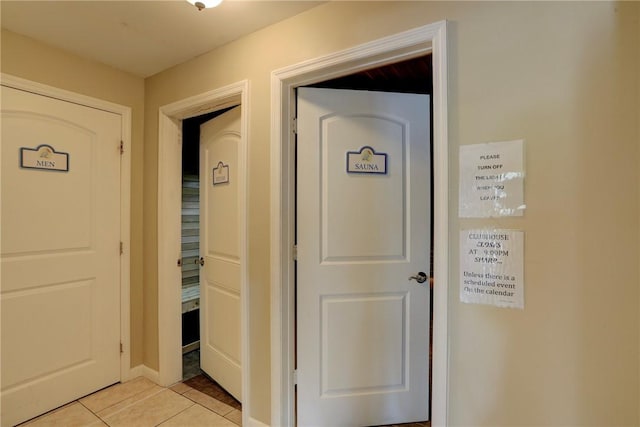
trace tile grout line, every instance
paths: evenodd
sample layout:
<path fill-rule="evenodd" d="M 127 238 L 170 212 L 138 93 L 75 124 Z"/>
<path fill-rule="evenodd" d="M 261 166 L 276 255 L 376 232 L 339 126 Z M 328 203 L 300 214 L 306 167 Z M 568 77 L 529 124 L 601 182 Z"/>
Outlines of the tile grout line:
<path fill-rule="evenodd" d="M 106 416 L 104 418 L 97 413 L 91 412 L 107 425 L 110 425 L 105 418 L 110 418 L 117 414 L 118 414 L 134 405 L 139 404 L 137 403 L 143 402 L 152 397 L 169 389 L 165 388 L 161 388 L 161 389 L 150 395 L 139 400 L 136 400 L 129 404 L 114 412 L 110 413 Z M 134 395 L 120 401 L 103 409 L 99 412 L 105 411 L 123 402 L 128 399 L 131 399 L 145 392 L 146 390 L 142 391 Z"/>
<path fill-rule="evenodd" d="M 155 427 L 157 427 L 176 417 L 194 406 L 198 404 L 192 401 L 193 404 L 179 412 L 155 425 Z M 177 393 L 175 393 L 179 395 L 181 394 Z M 166 389 L 169 390 L 169 388 Z"/>
<path fill-rule="evenodd" d="M 112 426 L 108 420 L 137 404 L 138 405 L 152 398 L 165 391 L 169 390 L 176 395 L 187 399 L 191 404 L 186 408 L 164 420 L 163 420 L 154 425 L 159 426 L 197 405 L 197 406 L 222 418 L 236 426 L 241 426 L 241 422 L 237 422 L 237 413 L 243 411 L 234 407 L 225 402 L 198 389 L 183 383 L 177 383 L 170 387 L 160 387 L 153 392 L 154 385 L 118 401 L 113 403 L 108 406 L 95 411 L 82 401 L 86 396 L 69 403 L 67 406 L 77 403 L 96 419 L 90 425 Z M 197 396 L 189 397 L 188 392 L 194 392 L 223 405 L 220 412 L 217 411 L 196 400 Z M 186 387 L 182 392 L 172 389 L 178 384 L 184 384 Z M 110 411 L 119 405 L 123 405 L 126 400 L 130 402 L 119 409 L 112 412 Z M 151 391 L 151 393 L 142 398 L 138 397 Z M 65 407 L 63 406 L 55 410 Z M 44 414 L 39 417 L 46 416 Z"/>
<path fill-rule="evenodd" d="M 112 389 L 119 386 L 123 386 L 124 384 L 136 382 L 138 379 L 142 379 L 145 377 L 137 377 L 129 381 L 117 383 L 80 398 L 75 401 L 79 403 L 92 413 L 100 418 L 97 412 L 101 412 L 120 404 L 126 400 L 131 399 L 153 388 L 156 385 L 152 382 L 148 387 L 132 395 L 126 397 L 105 407 L 95 411 L 81 401 L 90 399 L 92 396 L 97 395 L 107 390 Z"/>
<path fill-rule="evenodd" d="M 242 425 L 235 422 L 235 421 L 229 418 L 225 415 L 224 418 L 228 420 L 234 424 L 238 426 L 240 426 Z M 233 408 L 227 415 L 231 414 L 235 410 L 237 409 Z"/>
<path fill-rule="evenodd" d="M 81 399 L 79 399 L 75 401 L 83 407 L 93 415 L 101 422 L 106 424 L 106 423 L 99 415 L 89 408 L 83 403 L 82 404 Z M 112 404 L 111 406 L 113 406 Z"/>
<path fill-rule="evenodd" d="M 182 396 L 197 404 L 214 413 L 226 419 L 226 415 L 230 414 L 236 408 L 234 408 L 218 399 L 207 394 L 202 392 L 202 391 L 195 389 L 191 389 L 196 391 L 205 396 L 215 400 L 221 403 L 230 408 L 227 412 L 221 413 L 215 411 L 209 408 L 197 401 L 186 395 L 185 394 L 190 391 L 185 392 Z"/>

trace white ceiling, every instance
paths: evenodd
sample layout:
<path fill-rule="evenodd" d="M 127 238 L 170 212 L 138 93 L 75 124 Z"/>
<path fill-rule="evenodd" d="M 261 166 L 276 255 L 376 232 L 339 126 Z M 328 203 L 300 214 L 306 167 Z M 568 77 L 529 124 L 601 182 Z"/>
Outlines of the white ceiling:
<path fill-rule="evenodd" d="M 200 10 L 183 0 L 98 1 L 93 0 L 59 1 L 0 0 L 0 10 L 2 27 L 87 58 L 92 59 L 141 77 L 147 77 L 186 61 L 250 33 L 319 5 L 320 1 L 225 0 L 218 8 Z"/>

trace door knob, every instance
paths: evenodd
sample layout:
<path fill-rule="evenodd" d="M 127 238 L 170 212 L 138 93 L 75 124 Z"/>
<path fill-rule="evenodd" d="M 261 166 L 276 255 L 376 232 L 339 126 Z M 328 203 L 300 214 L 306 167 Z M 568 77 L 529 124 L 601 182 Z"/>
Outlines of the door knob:
<path fill-rule="evenodd" d="M 200 257 L 199 261 L 197 261 L 195 262 L 200 264 L 200 266 L 204 266 L 205 262 L 204 258 L 202 257 Z"/>
<path fill-rule="evenodd" d="M 419 283 L 424 283 L 427 279 L 427 275 L 423 272 L 419 272 L 418 274 L 414 276 L 410 276 L 408 280 L 415 280 Z"/>

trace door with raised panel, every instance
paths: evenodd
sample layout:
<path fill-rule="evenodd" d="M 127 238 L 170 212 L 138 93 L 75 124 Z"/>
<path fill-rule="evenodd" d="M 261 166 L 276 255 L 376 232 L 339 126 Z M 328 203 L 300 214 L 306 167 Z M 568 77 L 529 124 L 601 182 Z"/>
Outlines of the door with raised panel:
<path fill-rule="evenodd" d="M 242 368 L 241 363 L 241 268 L 244 261 L 241 257 L 241 218 L 244 208 L 241 193 L 244 186 L 244 172 L 240 154 L 241 148 L 240 128 L 241 110 L 238 106 L 201 125 L 200 144 L 200 248 L 202 267 L 200 277 L 200 336 L 201 368 L 239 401 L 241 397 Z"/>
<path fill-rule="evenodd" d="M 429 96 L 422 95 L 308 88 L 298 88 L 297 195 L 297 417 L 299 426 L 359 426 L 392 424 L 427 420 L 429 407 L 429 282 L 420 272 L 429 272 L 430 248 L 430 167 Z"/>
<path fill-rule="evenodd" d="M 1 242 L 1 318 L 2 338 L 1 363 L 2 425 L 13 425 L 119 381 L 120 377 L 120 159 L 121 115 L 3 86 L 1 114 L 2 127 Z"/>

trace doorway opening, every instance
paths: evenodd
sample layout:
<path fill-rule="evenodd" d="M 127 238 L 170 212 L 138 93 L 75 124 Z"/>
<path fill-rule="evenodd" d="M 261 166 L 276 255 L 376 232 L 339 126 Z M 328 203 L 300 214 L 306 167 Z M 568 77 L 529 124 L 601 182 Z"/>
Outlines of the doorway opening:
<path fill-rule="evenodd" d="M 159 113 L 158 186 L 158 290 L 159 368 L 155 381 L 164 387 L 182 381 L 182 268 L 182 225 L 182 170 L 183 122 L 189 119 L 221 111 L 237 105 L 243 105 L 239 126 L 238 153 L 239 170 L 246 170 L 249 83 L 245 80 L 181 100 L 161 107 Z M 239 258 L 243 261 L 239 271 L 240 352 L 242 370 L 242 416 L 245 422 L 250 411 L 249 390 L 250 371 L 248 362 L 250 352 L 248 310 L 249 297 L 246 266 L 248 265 L 247 248 L 248 233 L 246 209 L 242 208 L 238 218 L 239 246 Z M 246 178 L 240 174 L 238 181 L 238 199 L 246 206 Z"/>
<path fill-rule="evenodd" d="M 188 118 L 182 121 L 182 187 L 181 210 L 181 296 L 182 318 L 182 380 L 184 381 L 202 374 L 200 367 L 200 267 L 199 263 L 200 251 L 200 182 L 199 178 L 200 168 L 199 146 L 200 142 L 200 126 L 234 107 L 224 109 L 198 116 Z"/>
<path fill-rule="evenodd" d="M 434 289 L 433 294 L 433 372 L 431 401 L 432 411 L 432 424 L 447 425 L 448 377 L 447 307 L 448 301 L 448 175 L 446 21 L 420 27 L 277 70 L 272 73 L 272 154 L 271 158 L 272 178 L 272 242 L 271 251 L 272 281 L 272 326 L 272 425 L 293 425 L 295 421 L 295 327 L 294 323 L 295 291 L 294 239 L 295 231 L 295 183 L 293 179 L 295 172 L 295 144 L 290 128 L 294 121 L 296 88 L 397 62 L 430 54 L 432 58 L 433 81 L 433 242 L 438 251 L 433 254 Z"/>
<path fill-rule="evenodd" d="M 400 94 L 427 95 L 428 97 L 427 106 L 422 124 L 426 121 L 429 131 L 425 136 L 428 141 L 420 138 L 426 146 L 425 148 L 428 152 L 428 163 L 423 166 L 427 170 L 429 185 L 427 189 L 417 192 L 423 194 L 427 191 L 428 195 L 418 197 L 420 198 L 425 197 L 429 199 L 428 205 L 431 209 L 428 213 L 428 219 L 425 217 L 426 224 L 423 223 L 428 229 L 429 242 L 425 244 L 429 250 L 429 255 L 423 262 L 417 261 L 420 265 L 424 267 L 426 261 L 427 274 L 430 279 L 433 275 L 433 254 L 434 250 L 433 237 L 433 126 L 429 125 L 433 122 L 433 115 L 432 96 L 433 88 L 432 81 L 433 77 L 432 66 L 432 58 L 431 54 L 427 54 L 398 62 L 356 72 L 352 74 L 297 87 L 295 93 L 299 93 L 301 88 L 313 88 L 330 89 L 335 90 L 337 97 L 341 97 L 341 104 L 345 104 L 350 95 L 351 91 L 370 92 L 386 92 L 390 95 L 396 95 Z M 432 352 L 431 353 L 433 332 L 433 281 L 430 280 L 428 289 L 429 297 L 427 307 L 422 307 L 421 311 L 426 309 L 428 318 L 428 327 L 426 323 L 422 329 L 426 332 L 428 331 L 428 350 L 423 355 L 423 363 L 428 366 L 421 372 L 425 372 L 424 377 L 421 381 L 427 382 L 428 394 L 423 396 L 427 408 L 426 415 L 421 415 L 418 422 L 404 418 L 408 421 L 419 423 L 416 425 L 430 425 L 429 419 L 431 418 L 431 405 L 425 400 L 430 400 L 431 392 Z M 298 322 L 299 296 L 301 292 L 299 280 L 300 280 L 300 254 L 296 263 L 296 272 L 298 272 L 295 280 L 296 296 L 295 319 L 296 317 L 295 329 L 298 331 Z M 295 333 L 298 338 L 295 351 L 296 371 L 299 371 L 300 355 L 301 344 L 299 332 Z M 299 408 L 301 404 L 298 400 L 300 397 L 300 387 L 302 383 L 302 375 L 305 371 L 304 369 L 298 373 L 298 379 L 296 391 L 296 397 L 297 407 Z M 300 109 L 296 101 L 296 106 L 298 126 L 298 139 L 302 134 L 302 123 L 303 117 Z M 298 217 L 300 211 L 299 200 L 296 200 L 296 224 L 300 224 Z M 353 181 L 344 181 L 341 186 L 341 192 L 354 183 Z M 300 251 L 299 232 L 296 226 L 296 246 Z M 300 140 L 298 140 L 296 152 L 298 156 L 302 149 Z M 421 327 L 416 325 L 415 320 L 411 329 L 417 326 L 416 332 Z M 328 135 L 323 138 L 328 138 L 329 130 L 323 128 L 323 135 L 325 131 Z M 361 215 L 359 219 L 364 222 L 366 215 Z M 424 392 L 413 391 L 414 395 L 419 395 Z M 322 163 L 331 161 L 321 156 L 323 158 Z M 423 289 L 425 286 L 416 285 L 417 289 Z M 308 312 L 309 307 L 307 306 L 304 310 L 308 317 Z M 417 299 L 420 291 L 412 296 Z M 411 98 L 405 97 L 393 99 L 406 99 L 407 101 Z M 342 288 L 348 284 L 344 283 L 337 288 Z M 302 337 L 311 332 L 306 330 Z M 323 311 L 323 312 L 322 317 L 329 315 Z M 417 343 L 411 341 L 410 347 Z M 385 177 L 391 178 L 385 171 Z M 296 178 L 296 187 L 300 185 Z M 326 269 L 331 267 L 323 266 L 322 270 Z M 379 265 L 380 268 L 386 269 L 383 265 Z M 323 334 L 327 334 L 328 332 L 323 329 Z M 381 100 L 381 97 L 371 98 Z M 372 263 L 368 268 L 374 268 Z M 392 288 L 397 290 L 396 284 Z M 406 398 L 402 401 L 406 402 L 409 398 Z M 417 414 L 421 410 L 414 410 Z M 374 182 L 370 182 L 371 185 L 375 186 Z M 416 365 L 419 363 L 413 362 L 412 365 Z M 296 174 L 299 178 L 300 171 Z M 297 165 L 300 159 L 296 159 Z M 342 270 L 347 266 L 341 266 Z M 341 330 L 347 326 L 344 324 Z M 347 393 L 346 389 L 341 392 Z M 335 289 L 332 291 L 336 292 L 339 290 Z M 411 157 L 414 157 L 413 150 Z M 296 95 L 297 100 L 300 95 Z M 414 143 L 419 141 L 414 139 Z M 326 195 L 322 199 L 330 196 Z M 412 292 L 416 292 L 414 287 Z M 352 294 L 351 298 L 356 298 Z M 359 337 L 364 340 L 364 336 Z M 330 381 L 323 377 L 325 381 Z M 308 362 L 305 366 L 309 367 Z M 348 198 L 352 200 L 353 196 Z M 383 285 L 380 282 L 378 286 Z M 398 344 L 403 345 L 400 341 Z M 372 143 L 369 139 L 368 143 Z M 323 188 L 325 184 L 323 180 Z M 365 197 L 362 201 L 366 201 Z M 306 276 L 302 273 L 302 277 Z M 332 310 L 336 310 L 335 306 Z M 381 333 L 378 329 L 377 333 Z M 413 337 L 418 341 L 417 337 Z M 409 415 L 404 414 L 405 417 Z"/>

